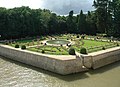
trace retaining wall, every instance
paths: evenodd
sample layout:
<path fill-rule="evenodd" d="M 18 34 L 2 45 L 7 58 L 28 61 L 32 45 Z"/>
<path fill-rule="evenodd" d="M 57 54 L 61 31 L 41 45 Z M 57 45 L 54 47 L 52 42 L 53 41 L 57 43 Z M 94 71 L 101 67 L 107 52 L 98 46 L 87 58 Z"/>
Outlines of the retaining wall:
<path fill-rule="evenodd" d="M 4 45 L 0 45 L 0 55 L 5 56 L 3 57 L 9 58 L 14 60 L 19 61 L 23 63 L 38 67 L 43 69 L 47 70 L 60 74 L 64 75 L 74 73 L 84 71 L 89 69 L 84 68 L 84 70 L 82 67 L 82 63 L 80 58 L 76 58 L 76 56 L 63 56 L 55 55 L 57 56 L 51 55 L 46 55 L 38 53 L 25 50 L 22 50 L 18 49 L 8 46 Z"/>
<path fill-rule="evenodd" d="M 84 64 L 86 67 L 96 69 L 101 67 L 112 63 L 120 60 L 120 47 L 114 47 L 116 48 L 112 48 L 100 51 L 91 53 L 87 55 L 82 55 L 82 56 L 84 59 Z"/>
<path fill-rule="evenodd" d="M 86 71 L 90 68 L 96 69 L 98 68 L 109 64 L 120 60 L 120 47 L 117 47 L 101 51 L 91 53 L 87 55 L 82 55 L 80 54 L 79 56 L 63 55 L 48 55 L 35 52 L 33 52 L 25 50 L 18 49 L 8 46 L 4 45 L 0 45 L 0 55 L 5 56 L 3 57 L 9 58 L 14 60 L 19 61 L 23 63 L 31 65 L 37 67 L 54 72 L 60 74 L 64 75 L 69 74 L 85 71 Z M 84 69 L 83 67 L 84 65 Z"/>

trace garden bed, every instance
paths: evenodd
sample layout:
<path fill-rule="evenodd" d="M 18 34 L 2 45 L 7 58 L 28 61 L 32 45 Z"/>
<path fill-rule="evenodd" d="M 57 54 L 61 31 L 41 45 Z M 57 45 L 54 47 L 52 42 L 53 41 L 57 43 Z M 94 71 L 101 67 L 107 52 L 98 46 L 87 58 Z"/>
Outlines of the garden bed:
<path fill-rule="evenodd" d="M 23 46 L 21 45 L 25 45 L 27 49 L 28 50 L 36 52 L 44 53 L 45 54 L 60 55 L 69 55 L 69 50 L 70 48 L 74 48 L 76 52 L 78 52 L 79 53 L 81 49 L 82 48 L 84 47 L 87 51 L 89 53 L 98 51 L 103 50 L 104 50 L 118 46 L 119 46 L 120 42 L 118 41 L 112 41 L 112 40 L 101 37 L 98 38 L 97 36 L 90 36 L 84 35 L 84 38 L 83 35 L 75 34 L 63 34 L 61 35 L 60 35 L 56 36 L 58 35 L 52 36 L 47 36 L 40 38 L 32 39 L 28 40 L 26 39 L 22 40 L 18 40 L 13 42 L 11 42 L 7 44 L 13 47 L 15 47 L 16 44 L 20 46 L 19 47 Z M 51 40 L 50 41 L 54 40 L 52 41 L 57 40 L 63 40 L 67 42 L 69 41 L 73 43 L 75 44 L 66 44 L 62 45 L 62 43 L 56 46 L 56 44 L 54 45 L 55 44 L 50 45 L 46 42 L 44 42 L 46 43 L 42 42 L 46 40 L 47 41 Z"/>

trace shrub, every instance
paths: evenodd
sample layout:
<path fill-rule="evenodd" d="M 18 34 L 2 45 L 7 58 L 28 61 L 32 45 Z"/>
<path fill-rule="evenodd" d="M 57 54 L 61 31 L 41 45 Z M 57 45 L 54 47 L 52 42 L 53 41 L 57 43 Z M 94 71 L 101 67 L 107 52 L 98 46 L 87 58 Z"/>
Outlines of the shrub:
<path fill-rule="evenodd" d="M 5 45 L 8 45 L 9 43 L 10 42 L 5 42 Z"/>
<path fill-rule="evenodd" d="M 17 44 L 16 43 L 15 48 L 19 48 L 19 45 Z"/>
<path fill-rule="evenodd" d="M 45 53 L 44 49 L 43 51 L 42 49 L 41 53 Z"/>
<path fill-rule="evenodd" d="M 118 46 L 119 46 L 118 42 L 117 45 Z"/>
<path fill-rule="evenodd" d="M 103 45 L 102 50 L 105 50 L 105 47 Z"/>
<path fill-rule="evenodd" d="M 79 38 L 79 35 L 77 35 L 77 38 Z"/>
<path fill-rule="evenodd" d="M 66 44 L 66 46 L 69 46 L 69 44 Z"/>
<path fill-rule="evenodd" d="M 27 46 L 23 45 L 21 47 L 22 50 L 26 49 L 26 47 Z"/>
<path fill-rule="evenodd" d="M 68 47 L 71 47 L 71 45 L 68 45 Z"/>
<path fill-rule="evenodd" d="M 47 45 L 47 43 L 44 43 L 44 45 Z"/>
<path fill-rule="evenodd" d="M 85 35 L 83 35 L 82 34 L 81 39 L 85 39 Z"/>
<path fill-rule="evenodd" d="M 62 47 L 64 45 L 61 44 L 60 46 Z"/>
<path fill-rule="evenodd" d="M 70 48 L 69 51 L 70 56 L 71 55 L 75 55 L 75 49 L 74 48 Z"/>
<path fill-rule="evenodd" d="M 80 49 L 80 53 L 83 54 L 87 54 L 87 49 L 83 47 L 83 48 Z"/>

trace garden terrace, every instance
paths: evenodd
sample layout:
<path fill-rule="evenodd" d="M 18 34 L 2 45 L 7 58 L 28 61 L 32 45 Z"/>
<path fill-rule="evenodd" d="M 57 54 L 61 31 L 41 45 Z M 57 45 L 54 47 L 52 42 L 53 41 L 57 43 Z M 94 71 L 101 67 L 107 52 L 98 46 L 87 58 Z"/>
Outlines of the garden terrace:
<path fill-rule="evenodd" d="M 120 45 L 120 42 L 118 41 L 114 41 L 108 38 L 106 38 L 95 36 L 80 35 L 78 34 L 60 34 L 62 35 L 49 36 L 45 36 L 45 37 L 27 40 L 28 39 L 13 41 L 15 42 L 10 42 L 9 45 L 15 47 L 16 43 L 17 44 L 21 47 L 23 45 L 25 45 L 27 49 L 28 50 L 32 51 L 46 54 L 59 55 L 67 55 L 69 54 L 69 50 L 70 48 L 74 48 L 76 52 L 78 52 L 79 53 L 82 47 L 86 48 L 87 52 L 89 53 L 98 51 L 103 50 L 110 48 L 112 48 Z M 46 42 L 49 41 L 47 42 L 52 41 L 59 41 L 59 40 L 67 42 L 67 43 L 61 44 L 63 43 L 60 43 L 56 45 L 57 44 L 53 44 L 49 45 L 51 44 Z M 72 43 L 73 44 L 70 44 L 68 43 Z"/>

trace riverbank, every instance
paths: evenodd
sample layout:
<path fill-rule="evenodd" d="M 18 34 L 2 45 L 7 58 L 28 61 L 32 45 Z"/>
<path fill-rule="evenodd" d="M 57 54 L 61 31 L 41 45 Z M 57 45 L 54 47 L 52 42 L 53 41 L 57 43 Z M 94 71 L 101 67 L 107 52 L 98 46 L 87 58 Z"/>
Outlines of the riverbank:
<path fill-rule="evenodd" d="M 18 49 L 5 45 L 0 45 L 0 55 L 1 55 L 8 58 L 21 62 L 27 64 L 37 67 L 53 72 L 64 75 L 80 72 L 89 70 L 89 68 L 97 69 L 98 68 L 109 64 L 120 60 L 119 55 L 120 57 L 120 47 L 116 47 L 114 48 L 108 49 L 101 51 L 96 52 L 88 54 L 89 55 L 79 55 L 79 54 L 75 56 L 67 55 L 51 55 L 43 54 L 35 52 L 33 52 L 25 50 Z"/>

